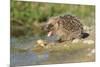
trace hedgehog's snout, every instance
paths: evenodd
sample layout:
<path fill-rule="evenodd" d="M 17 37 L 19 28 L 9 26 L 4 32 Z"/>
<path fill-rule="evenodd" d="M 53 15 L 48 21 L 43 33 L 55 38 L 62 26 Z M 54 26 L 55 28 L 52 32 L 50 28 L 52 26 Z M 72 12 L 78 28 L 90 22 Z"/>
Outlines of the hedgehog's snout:
<path fill-rule="evenodd" d="M 42 30 L 46 32 L 48 32 L 48 24 L 47 26 L 46 24 L 42 26 L 41 29 Z"/>
<path fill-rule="evenodd" d="M 53 33 L 53 24 L 46 24 L 44 27 L 44 31 L 46 31 L 48 33 L 47 36 L 51 36 Z"/>
<path fill-rule="evenodd" d="M 43 30 L 46 32 L 50 31 L 49 30 L 48 25 L 44 25 L 46 26 L 43 26 Z"/>

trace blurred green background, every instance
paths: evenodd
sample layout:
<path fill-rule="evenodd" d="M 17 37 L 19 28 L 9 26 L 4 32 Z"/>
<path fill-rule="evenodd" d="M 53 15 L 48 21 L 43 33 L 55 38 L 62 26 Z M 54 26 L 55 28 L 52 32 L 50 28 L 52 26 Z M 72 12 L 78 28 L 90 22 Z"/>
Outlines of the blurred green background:
<path fill-rule="evenodd" d="M 81 5 L 67 4 L 63 4 L 47 3 L 31 2 L 26 2 L 11 0 L 11 16 L 10 14 L 11 18 L 11 36 L 14 37 L 32 36 L 37 35 L 41 36 L 41 35 L 45 34 L 40 28 L 39 24 L 40 24 L 47 21 L 49 17 L 53 16 L 57 16 L 67 14 L 71 14 L 76 16 L 81 19 L 81 22 L 85 25 L 89 26 L 93 26 L 95 23 L 94 24 L 95 14 L 95 6 L 87 5 Z"/>

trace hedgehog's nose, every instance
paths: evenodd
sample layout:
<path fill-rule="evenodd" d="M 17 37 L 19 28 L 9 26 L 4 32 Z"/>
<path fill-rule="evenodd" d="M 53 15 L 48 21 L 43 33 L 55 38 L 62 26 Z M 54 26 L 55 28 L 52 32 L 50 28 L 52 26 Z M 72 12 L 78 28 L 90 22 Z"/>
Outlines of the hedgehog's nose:
<path fill-rule="evenodd" d="M 48 31 L 49 30 L 49 26 L 48 25 L 44 25 L 43 28 L 44 31 Z"/>

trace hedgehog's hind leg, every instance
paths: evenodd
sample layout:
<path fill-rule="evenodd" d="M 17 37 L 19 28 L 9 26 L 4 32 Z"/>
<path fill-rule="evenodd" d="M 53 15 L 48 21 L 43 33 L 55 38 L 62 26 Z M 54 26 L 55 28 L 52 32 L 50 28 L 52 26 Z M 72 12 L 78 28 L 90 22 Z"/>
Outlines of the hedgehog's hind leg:
<path fill-rule="evenodd" d="M 73 41 L 75 39 L 80 39 L 80 33 L 76 32 L 72 32 L 69 36 L 70 41 Z"/>

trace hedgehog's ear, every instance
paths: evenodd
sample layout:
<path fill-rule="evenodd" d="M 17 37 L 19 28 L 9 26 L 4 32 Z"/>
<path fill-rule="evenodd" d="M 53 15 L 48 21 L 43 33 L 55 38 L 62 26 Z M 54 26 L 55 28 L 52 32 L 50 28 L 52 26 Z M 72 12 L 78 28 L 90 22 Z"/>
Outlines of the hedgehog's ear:
<path fill-rule="evenodd" d="M 62 24 L 60 20 L 57 20 L 57 25 L 60 26 Z"/>
<path fill-rule="evenodd" d="M 60 22 L 58 18 L 56 22 L 59 24 L 60 24 Z"/>
<path fill-rule="evenodd" d="M 60 24 L 64 23 L 60 20 L 57 20 L 58 25 L 59 24 Z"/>

